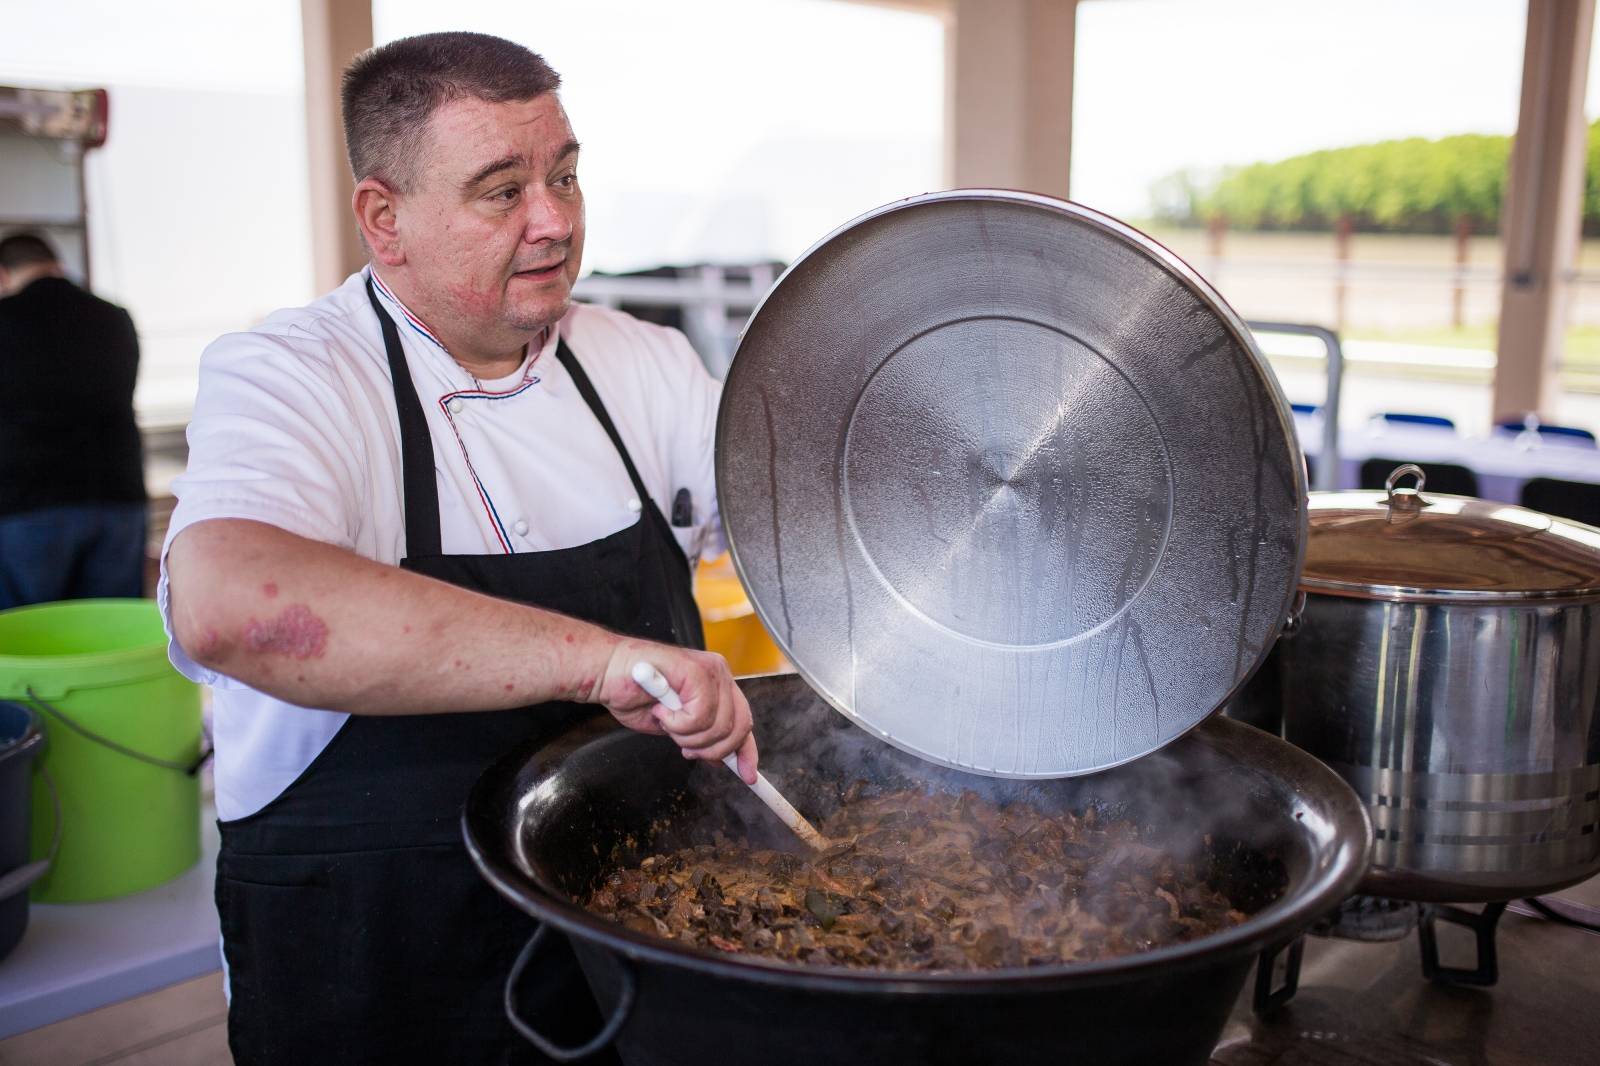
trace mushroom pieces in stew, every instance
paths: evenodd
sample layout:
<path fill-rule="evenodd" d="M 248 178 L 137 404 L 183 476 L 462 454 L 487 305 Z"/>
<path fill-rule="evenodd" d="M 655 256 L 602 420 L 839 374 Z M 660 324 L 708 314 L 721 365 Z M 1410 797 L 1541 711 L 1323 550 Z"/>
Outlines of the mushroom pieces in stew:
<path fill-rule="evenodd" d="M 1110 958 L 1202 937 L 1245 921 L 1246 915 L 1204 878 L 1204 854 L 1183 858 L 1144 843 L 1134 822 L 1103 817 L 1095 811 L 1050 816 L 1023 802 L 1000 807 L 970 791 L 954 795 L 903 790 L 862 799 L 859 786 L 820 828 L 837 844 L 819 855 L 753 849 L 718 833 L 712 841 L 657 854 L 610 872 L 582 903 L 590 910 L 639 932 L 714 950 L 747 953 L 804 964 L 896 970 L 957 971 L 1064 964 Z"/>

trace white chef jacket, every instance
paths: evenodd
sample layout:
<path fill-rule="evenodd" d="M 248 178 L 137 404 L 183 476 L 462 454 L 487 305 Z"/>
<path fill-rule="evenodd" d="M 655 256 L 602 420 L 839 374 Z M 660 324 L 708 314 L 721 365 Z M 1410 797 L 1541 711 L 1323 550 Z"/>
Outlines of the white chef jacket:
<path fill-rule="evenodd" d="M 285 703 L 194 663 L 172 635 L 165 549 L 185 527 L 212 518 L 253 519 L 393 565 L 406 554 L 398 421 L 381 329 L 366 293 L 364 269 L 309 306 L 275 312 L 253 330 L 219 337 L 202 355 L 186 472 L 172 486 L 177 503 L 163 549 L 158 601 L 168 629 L 170 659 L 186 677 L 212 686 L 217 814 L 226 821 L 257 811 L 287 788 L 334 736 L 347 715 Z M 690 559 L 723 549 L 713 475 L 713 438 L 720 389 L 681 333 L 599 307 L 575 304 L 516 372 L 496 381 L 474 380 L 420 321 L 380 284 L 379 295 L 396 324 L 434 446 L 443 553 L 492 554 L 562 549 L 604 538 L 639 521 L 642 506 L 614 446 L 554 354 L 559 331 L 590 377 L 658 508 L 668 517 L 679 489 L 690 490 L 693 524 L 673 531 Z"/>

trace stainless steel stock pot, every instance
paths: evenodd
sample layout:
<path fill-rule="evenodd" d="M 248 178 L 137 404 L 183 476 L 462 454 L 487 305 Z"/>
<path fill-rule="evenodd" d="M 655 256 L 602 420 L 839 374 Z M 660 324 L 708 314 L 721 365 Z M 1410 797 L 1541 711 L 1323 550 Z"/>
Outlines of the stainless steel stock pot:
<path fill-rule="evenodd" d="M 1283 679 L 1283 735 L 1339 772 L 1366 802 L 1375 830 L 1374 860 L 1363 890 L 1382 896 L 1433 901 L 1489 901 L 1542 893 L 1587 878 L 1600 864 L 1600 530 L 1511 505 L 1426 492 L 1420 469 L 1397 469 L 1384 492 L 1312 493 L 1307 557 L 1300 585 L 1307 599 L 1297 631 L 1275 649 Z M 1406 475 L 1416 476 L 1415 490 L 1396 487 Z"/>

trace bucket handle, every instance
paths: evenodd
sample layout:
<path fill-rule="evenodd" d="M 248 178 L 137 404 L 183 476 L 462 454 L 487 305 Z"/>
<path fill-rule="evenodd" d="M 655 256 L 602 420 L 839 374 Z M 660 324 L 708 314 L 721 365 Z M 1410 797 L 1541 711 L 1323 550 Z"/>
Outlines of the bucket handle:
<path fill-rule="evenodd" d="M 118 753 L 142 762 L 164 768 L 180 771 L 193 777 L 211 757 L 213 750 L 209 737 L 203 737 L 202 748 L 193 760 L 186 762 L 158 758 L 127 747 L 90 730 L 76 722 L 37 694 L 31 686 L 26 689 L 26 698 L 30 704 L 82 737 Z"/>
<path fill-rule="evenodd" d="M 55 860 L 61 844 L 63 819 L 59 792 L 53 780 L 46 769 L 40 765 L 38 769 L 43 778 L 51 799 L 54 827 L 50 847 L 46 857 L 19 867 L 0 877 L 0 901 L 7 900 L 24 891 L 46 874 Z"/>
<path fill-rule="evenodd" d="M 621 965 L 622 987 L 617 1005 L 597 1035 L 582 1045 L 570 1048 L 558 1046 L 535 1030 L 518 1015 L 515 1002 L 515 988 L 549 930 L 549 925 L 541 922 L 515 960 L 507 979 L 504 995 L 504 1010 L 511 1025 L 543 1054 L 559 1062 L 574 1062 L 591 1056 L 611 1043 L 630 1014 L 636 994 L 637 982 L 633 968 L 626 958 L 617 956 Z"/>

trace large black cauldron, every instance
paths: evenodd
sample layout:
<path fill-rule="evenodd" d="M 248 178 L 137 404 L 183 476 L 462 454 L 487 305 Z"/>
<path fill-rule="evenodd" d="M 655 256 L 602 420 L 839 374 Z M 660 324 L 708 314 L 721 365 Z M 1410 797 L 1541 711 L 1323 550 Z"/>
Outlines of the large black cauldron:
<path fill-rule="evenodd" d="M 649 845 L 653 826 L 720 820 L 736 832 L 770 833 L 772 818 L 723 767 L 685 761 L 665 739 L 630 733 L 604 719 L 587 722 L 538 750 L 513 752 L 483 774 L 462 816 L 468 847 L 485 877 L 513 903 L 569 936 L 608 1022 L 595 1045 L 612 1040 L 626 1062 L 726 1066 L 985 1063 L 1179 1066 L 1206 1061 L 1258 951 L 1291 939 L 1350 893 L 1365 871 L 1371 830 L 1361 803 L 1344 782 L 1310 756 L 1253 727 L 1216 717 L 1156 754 L 1103 774 L 1040 783 L 978 778 L 931 766 L 876 741 L 834 712 L 793 675 L 741 681 L 755 715 L 765 771 L 809 815 L 825 816 L 836 781 L 916 777 L 941 788 L 974 788 L 1000 801 L 1017 796 L 1048 810 L 1091 806 L 1137 820 L 1169 847 L 1197 851 L 1208 833 L 1211 876 L 1256 913 L 1247 923 L 1207 938 L 1134 956 L 1080 965 L 997 970 L 982 974 L 877 973 L 812 967 L 703 951 L 644 936 L 590 915 L 571 900 L 593 884 L 617 849 Z"/>

